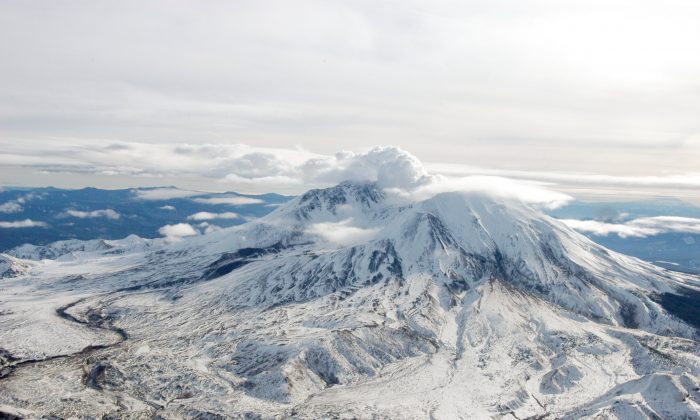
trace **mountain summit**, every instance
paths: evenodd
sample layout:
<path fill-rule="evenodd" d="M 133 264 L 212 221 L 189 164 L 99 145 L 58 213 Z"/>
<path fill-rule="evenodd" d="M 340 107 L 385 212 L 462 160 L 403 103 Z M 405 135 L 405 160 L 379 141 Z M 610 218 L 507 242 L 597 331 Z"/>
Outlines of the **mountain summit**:
<path fill-rule="evenodd" d="M 175 243 L 113 241 L 107 250 L 88 246 L 66 258 L 23 263 L 14 256 L 5 259 L 25 269 L 7 272 L 0 295 L 3 377 L 0 381 L 0 406 L 39 415 L 170 415 L 191 416 L 239 414 L 292 417 L 389 418 L 562 418 L 697 418 L 700 412 L 700 358 L 697 307 L 700 301 L 700 282 L 696 277 L 670 272 L 604 248 L 522 202 L 481 193 L 442 193 L 423 201 L 410 202 L 371 183 L 344 182 L 333 188 L 309 191 L 262 218 L 242 225 Z M 37 298 L 47 310 L 35 311 Z"/>

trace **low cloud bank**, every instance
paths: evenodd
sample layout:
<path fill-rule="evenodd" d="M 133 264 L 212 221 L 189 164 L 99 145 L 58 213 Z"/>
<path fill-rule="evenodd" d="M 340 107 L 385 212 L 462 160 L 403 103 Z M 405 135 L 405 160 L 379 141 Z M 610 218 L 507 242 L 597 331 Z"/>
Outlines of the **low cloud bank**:
<path fill-rule="evenodd" d="M 208 212 L 199 212 L 188 216 L 187 220 L 202 221 L 217 219 L 234 219 L 239 218 L 239 214 L 232 212 L 214 213 Z"/>
<path fill-rule="evenodd" d="M 325 240 L 334 244 L 343 246 L 347 246 L 367 241 L 373 238 L 380 229 L 374 228 L 369 229 L 352 225 L 353 219 L 346 219 L 339 222 L 326 222 L 314 224 L 308 228 L 308 232 L 319 236 Z"/>
<path fill-rule="evenodd" d="M 550 208 L 559 206 L 571 200 L 570 196 L 550 189 L 546 183 L 533 181 L 519 181 L 497 176 L 449 176 L 430 173 L 417 157 L 397 147 L 389 146 L 377 146 L 361 153 L 344 151 L 331 155 L 319 155 L 300 150 L 267 149 L 238 145 L 182 145 L 166 153 L 187 153 L 187 157 L 177 158 L 178 165 L 183 165 L 182 161 L 193 163 L 200 156 L 207 156 L 210 160 L 204 175 L 226 181 L 262 187 L 266 185 L 294 185 L 303 190 L 313 187 L 330 186 L 346 180 L 362 182 L 375 182 L 382 188 L 408 200 L 422 200 L 441 192 L 456 191 L 474 191 L 515 198 L 528 203 Z M 136 190 L 137 198 L 150 200 L 174 198 L 188 198 L 197 203 L 239 205 L 265 203 L 261 199 L 239 196 L 195 197 L 201 193 L 170 188 Z"/>
<path fill-rule="evenodd" d="M 222 228 L 216 225 L 211 224 L 207 222 L 202 222 L 197 225 L 202 235 L 203 234 L 207 234 L 221 230 Z"/>
<path fill-rule="evenodd" d="M 164 226 L 159 229 L 159 233 L 167 239 L 173 241 L 175 241 L 185 237 L 194 236 L 198 235 L 199 233 L 192 225 L 185 223 L 177 223 L 179 224 L 167 225 Z"/>
<path fill-rule="evenodd" d="M 428 198 L 438 193 L 456 191 L 485 193 L 501 197 L 517 199 L 526 203 L 552 209 L 562 206 L 573 198 L 569 195 L 549 189 L 546 184 L 534 182 L 521 181 L 493 176 L 473 176 L 453 178 L 438 175 L 430 177 L 430 181 L 419 187 L 405 193 L 411 198 L 420 200 Z"/>
<path fill-rule="evenodd" d="M 598 236 L 607 236 L 611 234 L 615 234 L 622 238 L 633 237 L 642 237 L 653 236 L 665 233 L 678 232 L 700 234 L 700 219 L 683 217 L 669 216 L 655 216 L 635 219 L 625 223 L 609 223 L 592 220 L 563 219 L 562 221 L 570 227 L 578 231 L 592 234 Z"/>
<path fill-rule="evenodd" d="M 69 209 L 64 212 L 66 216 L 74 217 L 83 219 L 90 218 L 104 218 L 112 220 L 116 220 L 120 219 L 121 215 L 117 212 L 111 209 L 103 209 L 91 211 L 81 211 L 73 209 Z"/>
<path fill-rule="evenodd" d="M 38 156 L 34 148 L 17 145 L 11 150 L 5 151 L 5 160 L 17 165 L 27 166 L 46 173 L 54 172 L 116 176 L 182 177 L 193 176 L 212 179 L 227 183 L 254 185 L 260 188 L 269 189 L 283 185 L 295 185 L 301 190 L 308 186 L 332 185 L 346 180 L 367 181 L 378 181 L 382 187 L 403 187 L 419 185 L 429 174 L 415 156 L 396 147 L 378 146 L 361 153 L 342 151 L 332 155 L 318 154 L 299 149 L 264 148 L 238 144 L 154 144 L 116 141 L 103 143 L 67 140 L 55 151 L 50 146 Z M 187 197 L 202 194 L 197 192 L 167 188 L 135 190 L 135 197 L 147 200 Z"/>
<path fill-rule="evenodd" d="M 231 188 L 254 191 L 288 191 L 298 193 L 314 188 L 323 188 L 344 181 L 371 181 L 386 189 L 399 191 L 408 196 L 422 197 L 433 192 L 462 190 L 487 192 L 514 197 L 526 202 L 549 207 L 558 205 L 570 199 L 562 190 L 581 191 L 582 186 L 598 186 L 604 188 L 661 190 L 668 187 L 692 191 L 700 189 L 700 173 L 679 174 L 664 176 L 613 176 L 601 174 L 578 174 L 493 170 L 458 164 L 422 163 L 411 153 L 394 146 L 377 146 L 361 152 L 340 151 L 334 154 L 318 154 L 300 148 L 292 149 L 258 147 L 242 144 L 203 144 L 163 143 L 155 144 L 114 141 L 101 143 L 66 140 L 59 150 L 53 150 L 51 145 L 39 155 L 28 145 L 13 145 L 0 160 L 46 173 L 52 172 L 127 177 L 149 177 L 159 179 L 193 179 L 201 185 L 217 185 L 216 189 Z M 135 199 L 158 200 L 185 198 L 204 204 L 228 204 L 232 205 L 261 204 L 262 200 L 249 197 L 205 197 L 203 192 L 173 188 L 133 189 Z M 10 204 L 0 208 L 6 211 L 16 211 L 17 205 Z"/>
<path fill-rule="evenodd" d="M 21 228 L 42 227 L 48 227 L 48 224 L 44 222 L 31 220 L 32 219 L 27 219 L 19 221 L 0 221 L 0 228 Z"/>
<path fill-rule="evenodd" d="M 159 234 L 164 237 L 168 242 L 175 242 L 187 237 L 196 236 L 204 234 L 208 234 L 222 229 L 220 226 L 214 225 L 204 221 L 195 225 L 187 223 L 180 223 L 162 226 L 159 230 Z"/>
<path fill-rule="evenodd" d="M 655 189 L 659 188 L 668 189 L 695 189 L 700 188 L 700 173 L 676 174 L 671 174 L 664 176 L 653 175 L 637 176 L 611 175 L 587 173 L 571 173 L 492 169 L 478 167 L 467 165 L 431 163 L 425 165 L 430 171 L 452 177 L 458 177 L 478 175 L 495 176 L 573 186 L 617 187 L 621 189 L 625 187 Z"/>
<path fill-rule="evenodd" d="M 11 213 L 15 213 L 23 211 L 23 206 L 19 203 L 18 202 L 13 200 L 14 201 L 9 201 L 2 204 L 0 204 L 0 213 L 11 214 Z"/>
<path fill-rule="evenodd" d="M 32 193 L 28 193 L 17 198 L 13 200 L 8 201 L 0 205 L 0 213 L 9 214 L 18 213 L 24 211 L 24 204 L 31 200 L 38 198 L 41 198 L 39 194 Z"/>
<path fill-rule="evenodd" d="M 235 196 L 223 196 L 221 197 L 197 198 L 193 198 L 192 201 L 203 204 L 212 204 L 216 205 L 220 204 L 237 205 L 242 205 L 261 204 L 265 202 L 263 200 L 249 197 Z"/>
<path fill-rule="evenodd" d="M 672 174 L 665 176 L 616 176 L 601 174 L 575 174 L 478 168 L 469 165 L 436 163 L 424 164 L 411 154 L 397 147 L 377 146 L 363 152 L 341 151 L 331 155 L 313 153 L 300 148 L 292 149 L 258 147 L 242 144 L 223 144 L 145 143 L 116 141 L 102 142 L 62 139 L 60 146 L 42 143 L 40 149 L 30 142 L 8 145 L 0 159 L 0 163 L 19 165 L 44 173 L 54 172 L 106 176 L 131 176 L 180 179 L 190 177 L 261 191 L 270 191 L 278 189 L 304 191 L 310 188 L 333 185 L 345 180 L 376 181 L 384 188 L 413 188 L 430 182 L 431 178 L 438 175 L 452 180 L 476 176 L 485 177 L 489 176 L 513 178 L 551 184 L 630 187 L 654 189 L 671 188 L 695 190 L 700 187 L 700 173 Z M 137 198 L 149 200 L 190 197 L 203 194 L 201 192 L 167 188 L 134 190 Z M 16 205 L 5 208 L 14 211 Z"/>
<path fill-rule="evenodd" d="M 178 198 L 185 198 L 205 194 L 202 192 L 187 190 L 171 187 L 164 187 L 166 188 L 138 189 L 133 190 L 135 198 L 142 200 L 149 200 L 153 201 L 160 200 L 166 200 Z"/>

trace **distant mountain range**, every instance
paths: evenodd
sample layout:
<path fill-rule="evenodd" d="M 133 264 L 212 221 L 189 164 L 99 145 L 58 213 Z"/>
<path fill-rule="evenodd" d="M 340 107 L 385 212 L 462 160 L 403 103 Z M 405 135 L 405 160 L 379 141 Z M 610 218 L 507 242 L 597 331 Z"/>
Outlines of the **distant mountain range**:
<path fill-rule="evenodd" d="M 23 244 L 43 245 L 60 240 L 120 239 L 132 234 L 147 238 L 161 237 L 160 229 L 164 226 L 186 222 L 199 232 L 237 225 L 266 214 L 273 210 L 280 204 L 288 201 L 290 197 L 277 194 L 249 195 L 232 192 L 224 193 L 209 193 L 183 190 L 171 187 L 155 188 L 108 190 L 88 188 L 76 190 L 49 188 L 7 188 L 0 190 L 0 252 Z"/>

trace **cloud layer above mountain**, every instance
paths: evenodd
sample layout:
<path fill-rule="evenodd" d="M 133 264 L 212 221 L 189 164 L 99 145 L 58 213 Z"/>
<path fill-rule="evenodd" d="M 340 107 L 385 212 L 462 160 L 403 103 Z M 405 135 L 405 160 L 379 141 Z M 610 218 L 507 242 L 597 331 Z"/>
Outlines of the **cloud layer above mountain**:
<path fill-rule="evenodd" d="M 0 164 L 29 166 L 38 171 L 53 173 L 67 173 L 118 176 L 179 177 L 196 176 L 217 180 L 223 184 L 244 185 L 273 188 L 282 185 L 293 185 L 301 189 L 305 185 L 328 185 L 347 180 L 359 180 L 378 181 L 383 187 L 400 187 L 415 186 L 425 181 L 428 173 L 416 157 L 396 147 L 375 147 L 361 153 L 342 151 L 332 155 L 315 154 L 299 149 L 280 149 L 262 148 L 239 144 L 226 145 L 220 144 L 201 145 L 183 144 L 152 144 L 128 142 L 113 142 L 102 146 L 78 141 L 45 150 L 46 156 L 39 156 L 32 145 L 17 145 L 0 156 Z M 202 193 L 165 188 L 135 190 L 136 197 L 143 199 L 156 199 L 186 197 Z"/>
<path fill-rule="evenodd" d="M 377 182 L 380 187 L 396 191 L 406 197 L 421 199 L 445 191 L 480 191 L 515 197 L 524 201 L 547 205 L 565 202 L 569 196 L 546 187 L 544 182 L 517 181 L 495 176 L 460 176 L 432 173 L 412 154 L 397 147 L 387 146 L 376 146 L 362 152 L 341 151 L 331 155 L 314 154 L 300 149 L 271 149 L 240 145 L 215 145 L 112 143 L 103 147 L 78 142 L 69 147 L 65 145 L 54 151 L 43 161 L 29 151 L 16 150 L 5 155 L 6 161 L 11 154 L 14 162 L 25 162 L 40 171 L 55 172 L 89 173 L 112 176 L 169 177 L 200 177 L 211 180 L 222 189 L 233 184 L 239 188 L 254 188 L 261 191 L 270 191 L 282 187 L 287 187 L 298 193 L 314 187 L 325 187 L 347 180 Z M 199 203 L 240 205 L 259 203 L 259 199 L 237 196 L 209 198 L 196 196 L 203 192 L 170 188 L 134 189 L 135 198 L 146 200 L 155 200 L 169 198 L 189 198 Z"/>
<path fill-rule="evenodd" d="M 475 189 L 510 190 L 517 186 L 517 196 L 541 195 L 544 190 L 564 193 L 555 201 L 572 194 L 594 195 L 598 193 L 653 195 L 665 194 L 698 201 L 697 192 L 700 188 L 700 173 L 634 176 L 625 176 L 489 169 L 457 164 L 422 163 L 412 154 L 398 147 L 377 146 L 358 152 L 342 151 L 329 155 L 314 153 L 300 148 L 290 149 L 257 147 L 241 144 L 203 144 L 112 142 L 99 143 L 71 140 L 48 145 L 32 142 L 9 144 L 0 155 L 0 167 L 21 166 L 53 182 L 64 177 L 79 179 L 98 179 L 103 183 L 115 182 L 117 186 L 162 185 L 167 182 L 196 186 L 188 189 L 164 188 L 134 189 L 135 197 L 144 200 L 191 197 L 198 202 L 213 204 L 217 202 L 237 205 L 257 202 L 256 198 L 231 195 L 231 199 L 198 197 L 203 191 L 240 190 L 255 192 L 281 192 L 297 194 L 310 188 L 328 186 L 346 180 L 362 180 L 377 181 L 385 188 L 420 189 L 424 192 L 443 190 L 447 188 L 471 190 Z M 20 201 L 0 204 L 0 212 L 15 212 L 21 205 Z"/>

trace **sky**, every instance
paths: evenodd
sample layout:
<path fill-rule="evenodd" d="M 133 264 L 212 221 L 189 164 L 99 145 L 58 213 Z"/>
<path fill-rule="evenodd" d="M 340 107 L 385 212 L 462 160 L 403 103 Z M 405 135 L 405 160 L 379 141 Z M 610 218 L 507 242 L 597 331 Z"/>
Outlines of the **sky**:
<path fill-rule="evenodd" d="M 342 176 L 389 178 L 376 170 L 388 161 L 401 175 L 416 176 L 402 165 L 413 165 L 419 174 L 457 179 L 479 176 L 514 178 L 531 185 L 544 185 L 568 195 L 606 199 L 628 196 L 670 195 L 698 203 L 700 197 L 700 4 L 696 1 L 599 0 L 361 1 L 66 1 L 0 0 L 0 186 L 120 187 L 170 185 L 203 190 L 298 193 L 311 186 L 334 183 Z"/>

